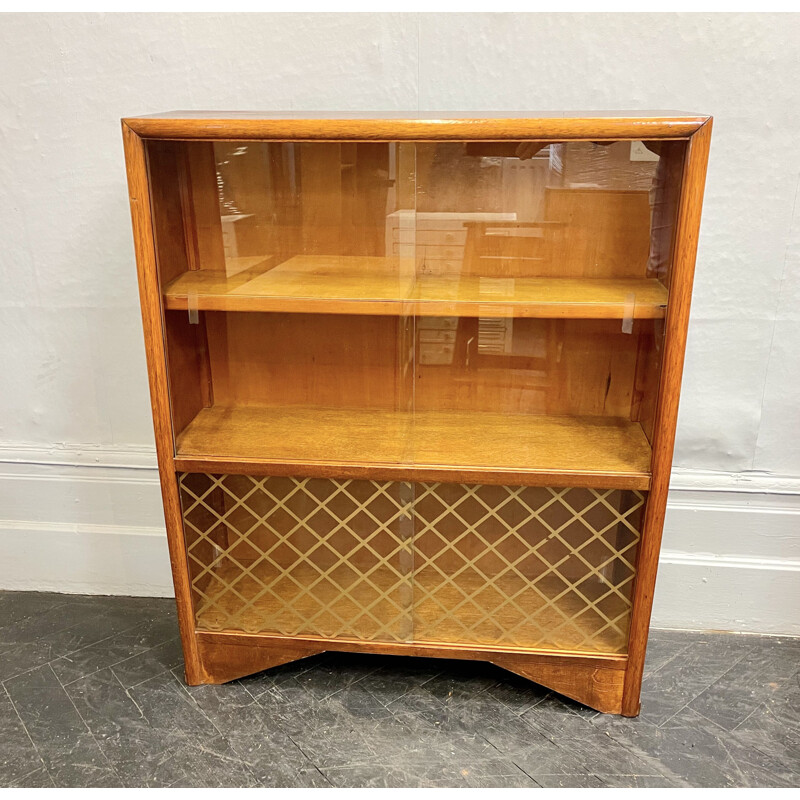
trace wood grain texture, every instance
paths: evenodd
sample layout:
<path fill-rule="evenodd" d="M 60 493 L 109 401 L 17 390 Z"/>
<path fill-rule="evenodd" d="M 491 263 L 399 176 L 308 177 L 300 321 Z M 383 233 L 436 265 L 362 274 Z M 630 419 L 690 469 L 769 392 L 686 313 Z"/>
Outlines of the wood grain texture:
<path fill-rule="evenodd" d="M 131 129 L 123 124 L 122 129 L 125 153 L 134 242 L 136 256 L 156 447 L 173 579 L 175 586 L 179 625 L 185 658 L 186 677 L 190 682 L 199 680 L 200 667 L 195 639 L 193 633 L 194 625 L 189 577 L 181 511 L 173 459 L 174 450 L 161 310 L 159 299 L 158 275 L 154 242 L 150 191 L 148 186 L 146 156 L 143 142 Z"/>
<path fill-rule="evenodd" d="M 396 479 L 418 479 L 463 480 L 467 474 L 490 480 L 500 472 L 503 480 L 521 485 L 580 486 L 645 489 L 649 486 L 650 447 L 638 423 L 611 417 L 557 417 L 458 411 L 403 413 L 383 410 L 279 406 L 275 407 L 213 407 L 204 409 L 178 437 L 177 450 L 181 465 L 249 461 L 271 475 L 273 466 L 290 464 L 296 475 L 350 476 L 349 468 L 359 465 L 388 468 Z M 197 471 L 192 465 L 185 471 Z"/>
<path fill-rule="evenodd" d="M 409 409 L 412 394 L 409 382 L 414 375 L 409 367 L 410 343 L 403 344 L 404 337 L 410 337 L 410 321 L 397 317 L 296 314 L 227 314 L 203 313 L 208 328 L 215 401 L 221 406 L 284 405 Z M 186 316 L 180 312 L 168 312 L 168 316 Z M 403 373 L 409 373 L 404 383 Z"/>
<path fill-rule="evenodd" d="M 324 648 L 288 639 L 282 640 L 279 645 L 267 646 L 255 646 L 239 643 L 232 643 L 223 638 L 217 637 L 198 636 L 197 645 L 200 663 L 200 672 L 187 681 L 188 685 L 221 684 L 278 666 L 324 652 Z"/>
<path fill-rule="evenodd" d="M 331 114 L 178 112 L 124 120 L 123 130 L 159 468 L 188 682 L 220 682 L 327 649 L 399 653 L 489 660 L 603 711 L 636 715 L 671 464 L 711 120 L 705 116 L 672 112 L 527 115 L 513 120 L 502 114 Z M 643 489 L 653 488 L 646 509 L 626 658 L 594 658 L 586 654 L 469 647 L 454 641 L 435 645 L 212 634 L 196 632 L 175 469 L 219 473 Z M 521 223 L 499 244 L 488 226 L 467 230 L 461 270 L 429 233 L 420 233 L 426 273 L 415 263 L 382 271 L 373 261 L 350 274 L 329 274 L 318 264 L 292 264 L 294 254 L 371 257 L 397 252 L 374 214 L 386 215 L 388 186 L 374 180 L 386 170 L 383 141 L 435 142 L 429 145 L 399 144 L 397 198 L 417 202 L 408 148 L 424 153 L 470 140 L 476 157 L 513 149 L 522 141 L 580 150 L 617 140 L 644 140 L 662 156 L 661 203 L 651 214 L 650 255 L 645 253 L 646 204 L 638 193 L 628 196 L 630 213 L 601 202 L 599 213 L 585 211 L 600 195 L 552 197 L 550 212 L 573 239 L 559 255 L 554 227 L 537 253 L 526 248 Z M 390 402 L 379 411 L 368 406 L 254 402 L 254 384 L 240 381 L 253 356 L 228 362 L 228 378 L 222 374 L 230 329 L 216 323 L 223 336 L 204 353 L 207 318 L 222 310 L 273 312 L 232 317 L 360 318 L 371 331 L 394 318 L 381 337 L 392 344 Z M 468 354 L 457 338 L 453 352 L 464 356 L 464 384 L 447 389 L 447 368 L 435 374 L 420 356 L 410 313 L 425 317 L 461 316 L 456 338 L 485 318 L 516 317 L 514 331 L 525 329 L 541 345 L 536 351 Z M 240 139 L 273 141 L 252 157 L 252 180 L 237 183 L 237 196 L 259 191 L 265 175 L 276 191 L 276 206 L 257 206 L 273 225 L 229 219 L 220 225 L 213 150 Z M 596 368 L 580 369 L 581 354 L 593 352 L 589 327 L 637 316 L 630 344 L 609 357 L 607 335 Z M 310 199 L 307 206 L 286 202 L 296 187 L 277 153 L 285 142 L 331 142 L 313 153 L 299 183 Z M 508 414 L 515 400 L 539 391 L 546 409 L 597 408 L 597 397 L 582 384 L 606 388 L 599 417 Z M 309 349 L 308 392 L 319 375 L 332 374 L 337 362 L 319 364 Z M 185 317 L 171 325 L 198 298 L 202 324 L 193 331 Z M 224 237 L 236 223 L 242 252 L 225 252 Z M 532 329 L 536 326 L 576 326 L 574 339 Z M 632 255 L 629 264 L 597 242 L 604 237 Z M 485 396 L 469 388 L 470 372 L 491 384 Z M 410 381 L 421 390 L 413 417 L 408 402 Z M 185 397 L 170 404 L 168 369 L 177 370 L 171 389 Z M 460 197 L 454 186 L 430 184 L 442 195 Z M 172 404 L 182 450 L 174 455 Z M 539 272 L 528 269 L 550 253 L 549 267 Z M 381 367 L 371 373 L 367 358 L 364 371 L 376 385 Z M 214 388 L 231 396 L 214 406 Z M 189 149 L 202 148 L 202 161 L 193 162 Z M 354 388 L 355 365 L 342 384 Z M 513 387 L 499 376 L 515 370 Z M 665 317 L 665 284 L 671 293 Z M 299 377 L 285 391 L 298 391 Z"/>
<path fill-rule="evenodd" d="M 183 164 L 183 210 L 189 248 L 190 261 L 193 269 L 225 269 L 225 258 L 221 225 L 219 197 L 217 186 L 217 167 L 212 143 L 196 143 L 191 146 L 184 145 Z"/>
<path fill-rule="evenodd" d="M 571 663 L 566 659 L 556 659 L 548 660 L 523 655 L 493 657 L 491 661 L 497 665 L 601 712 L 616 714 L 621 713 L 625 670 L 594 664 L 583 664 Z"/>
<path fill-rule="evenodd" d="M 624 654 L 627 644 L 626 627 L 608 623 L 579 592 L 565 590 L 564 577 L 573 585 L 585 580 L 582 591 L 601 594 L 609 590 L 573 557 L 573 575 L 554 575 L 542 561 L 524 577 L 502 566 L 486 578 L 464 567 L 465 560 L 497 561 L 497 556 L 484 544 L 474 544 L 474 554 L 465 546 L 438 555 L 411 553 L 410 546 L 388 566 L 372 564 L 369 556 L 341 557 L 323 545 L 313 555 L 314 566 L 304 562 L 275 566 L 278 557 L 267 544 L 270 556 L 258 565 L 248 555 L 275 535 L 261 528 L 250 533 L 231 555 L 240 565 L 227 561 L 203 576 L 198 596 L 197 629 L 210 633 L 222 630 L 382 642 L 409 641 L 424 645 L 459 643 L 476 648 L 513 647 L 521 651 L 582 652 L 594 654 Z M 271 591 L 256 591 L 253 600 L 245 603 L 237 593 L 244 585 L 281 587 L 279 597 Z M 386 533 L 379 542 L 372 538 L 370 546 L 382 550 L 396 548 L 396 541 Z M 517 561 L 537 562 L 532 547 L 520 545 Z M 369 578 L 340 585 L 342 575 L 350 576 L 367 573 Z M 425 531 L 428 548 L 443 546 Z M 423 568 L 410 567 L 411 560 L 424 562 Z M 217 554 L 207 553 L 207 564 L 213 563 Z M 252 584 L 244 568 L 261 583 Z M 613 530 L 603 535 L 606 540 L 614 538 Z M 369 613 L 358 613 L 353 609 L 369 609 Z"/>
<path fill-rule="evenodd" d="M 665 344 L 653 439 L 653 476 L 637 563 L 637 576 L 634 589 L 629 648 L 629 665 L 626 674 L 622 714 L 633 717 L 639 713 L 641 684 L 672 462 L 693 281 L 712 124 L 710 119 L 691 139 L 686 157 L 674 239 L 673 261 L 670 273 L 670 302 L 666 321 Z"/>
<path fill-rule="evenodd" d="M 486 319 L 474 318 L 446 319 L 451 328 L 442 330 L 437 319 L 357 315 L 210 313 L 201 312 L 199 322 L 207 328 L 215 403 L 222 405 L 288 405 L 405 410 L 426 411 L 459 410 L 517 414 L 630 417 L 639 339 L 646 337 L 656 321 L 635 321 L 630 335 L 622 333 L 619 321 L 515 319 L 507 335 L 513 335 L 514 354 L 485 353 Z M 432 337 L 448 336 L 446 358 L 430 359 L 430 348 L 442 347 L 440 340 L 428 341 Z M 167 311 L 168 336 L 174 318 L 185 325 L 187 312 Z M 654 369 L 657 378 L 660 350 Z"/>
<path fill-rule="evenodd" d="M 211 406 L 213 399 L 213 389 L 210 379 L 205 324 L 191 324 L 187 315 L 171 315 L 165 326 L 165 347 L 169 370 L 168 374 L 171 410 L 174 430 L 179 431 L 186 427 L 204 407 Z"/>
<path fill-rule="evenodd" d="M 513 319 L 512 331 L 515 354 L 508 355 L 481 352 L 487 319 L 461 318 L 455 330 L 454 353 L 447 363 L 427 363 L 424 320 L 417 320 L 417 346 L 415 362 L 414 405 L 416 410 L 446 410 L 451 409 L 549 415 L 630 417 L 638 341 L 653 324 L 647 321 L 635 322 L 631 335 L 622 334 L 618 320 Z"/>
<path fill-rule="evenodd" d="M 565 140 L 672 139 L 689 137 L 708 120 L 708 116 L 675 112 L 611 112 L 606 115 L 590 112 L 583 114 L 532 114 L 509 118 L 483 111 L 472 116 L 455 115 L 451 112 L 350 114 L 274 112 L 170 112 L 160 115 L 124 118 L 124 123 L 143 138 L 212 139 L 313 140 L 467 140 L 471 139 L 560 141 Z"/>
<path fill-rule="evenodd" d="M 177 471 L 261 476 L 312 477 L 350 479 L 369 479 L 383 481 L 407 481 L 411 480 L 493 485 L 535 486 L 548 485 L 562 487 L 649 490 L 650 477 L 637 474 L 557 471 L 551 469 L 542 473 L 520 470 L 516 468 L 487 470 L 483 468 L 436 466 L 379 464 L 349 461 L 345 463 L 317 462 L 271 462 L 260 459 L 234 459 L 222 457 L 188 457 L 176 456 L 174 463 Z"/>
<path fill-rule="evenodd" d="M 555 239 L 553 257 L 540 266 L 541 274 L 590 278 L 645 278 L 650 242 L 650 206 L 648 192 L 616 189 L 546 187 L 544 194 L 544 218 L 562 223 L 561 235 Z"/>
<path fill-rule="evenodd" d="M 667 290 L 657 279 L 528 277 L 498 279 L 476 276 L 442 276 L 405 274 L 399 259 L 371 257 L 296 256 L 266 271 L 247 271 L 228 278 L 223 271 L 203 270 L 185 272 L 165 287 L 165 309 L 185 310 L 190 303 L 199 310 L 380 315 L 397 315 L 609 319 L 664 317 L 667 298 Z"/>
<path fill-rule="evenodd" d="M 381 642 L 347 638 L 330 639 L 321 637 L 303 636 L 288 637 L 266 633 L 246 633 L 231 631 L 210 632 L 197 630 L 197 640 L 205 642 L 215 640 L 237 645 L 280 646 L 285 642 L 293 642 L 317 651 L 369 652 L 377 654 L 393 654 L 465 660 L 490 657 L 516 656 L 559 660 L 563 658 L 572 664 L 620 670 L 625 670 L 628 656 L 615 654 L 595 654 L 578 651 L 535 649 L 512 647 L 478 647 L 461 643 L 431 644 L 412 642 Z"/>
<path fill-rule="evenodd" d="M 571 698 L 608 713 L 619 713 L 626 658 L 618 656 L 589 656 L 585 654 L 534 652 L 512 649 L 482 649 L 457 645 L 426 645 L 411 643 L 390 643 L 279 637 L 271 635 L 197 632 L 197 637 L 203 668 L 201 683 L 221 683 L 284 663 L 327 651 L 338 651 L 465 660 L 483 660 L 520 675 Z"/>

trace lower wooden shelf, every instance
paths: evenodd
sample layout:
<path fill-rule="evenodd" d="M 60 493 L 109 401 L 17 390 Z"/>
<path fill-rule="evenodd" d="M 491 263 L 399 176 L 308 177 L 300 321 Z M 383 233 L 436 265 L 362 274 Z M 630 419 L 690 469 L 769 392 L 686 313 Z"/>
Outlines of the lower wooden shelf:
<path fill-rule="evenodd" d="M 404 576 L 387 569 L 377 569 L 367 578 L 360 578 L 348 569 L 349 580 L 323 578 L 313 566 L 301 564 L 282 572 L 265 560 L 249 573 L 246 583 L 259 586 L 251 601 L 244 603 L 235 588 L 243 579 L 242 569 L 228 564 L 211 571 L 196 602 L 197 630 L 276 634 L 293 637 L 310 635 L 332 640 L 342 637 L 364 641 L 404 642 L 425 645 L 459 642 L 474 647 L 511 647 L 587 654 L 624 654 L 627 646 L 629 601 L 619 592 L 613 592 L 598 579 L 594 581 L 602 588 L 590 590 L 583 586 L 584 592 L 604 597 L 604 603 L 593 603 L 554 573 L 526 578 L 510 569 L 488 581 L 469 575 L 448 575 L 431 564 Z"/>
<path fill-rule="evenodd" d="M 551 416 L 458 411 L 419 411 L 414 413 L 375 409 L 326 408 L 294 406 L 214 406 L 203 409 L 176 438 L 176 466 L 180 471 L 225 472 L 351 477 L 364 476 L 401 480 L 431 480 L 603 488 L 649 489 L 651 447 L 639 423 L 620 418 Z"/>

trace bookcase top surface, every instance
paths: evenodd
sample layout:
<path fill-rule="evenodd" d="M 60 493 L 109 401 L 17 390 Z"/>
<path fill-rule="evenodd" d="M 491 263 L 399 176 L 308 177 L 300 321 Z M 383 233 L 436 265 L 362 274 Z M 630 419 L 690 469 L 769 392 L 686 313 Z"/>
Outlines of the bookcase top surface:
<path fill-rule="evenodd" d="M 648 111 L 473 111 L 467 112 L 431 111 L 173 111 L 123 118 L 122 123 L 143 138 L 193 138 L 204 139 L 227 138 L 276 139 L 372 139 L 381 140 L 404 139 L 597 139 L 630 138 L 674 139 L 689 137 L 712 118 L 706 115 L 668 110 Z"/>

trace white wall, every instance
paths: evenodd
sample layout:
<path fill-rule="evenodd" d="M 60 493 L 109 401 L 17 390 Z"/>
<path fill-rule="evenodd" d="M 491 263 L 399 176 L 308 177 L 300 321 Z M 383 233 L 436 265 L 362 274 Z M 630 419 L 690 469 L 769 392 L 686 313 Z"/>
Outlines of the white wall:
<path fill-rule="evenodd" d="M 170 590 L 156 476 L 119 125 L 120 116 L 175 108 L 412 110 L 677 109 L 714 114 L 715 122 L 664 558 L 656 602 L 657 624 L 800 633 L 800 368 L 800 204 L 797 200 L 800 171 L 800 18 L 796 15 L 300 15 L 231 15 L 3 15 L 0 19 L 0 377 L 0 587 L 168 594 Z"/>

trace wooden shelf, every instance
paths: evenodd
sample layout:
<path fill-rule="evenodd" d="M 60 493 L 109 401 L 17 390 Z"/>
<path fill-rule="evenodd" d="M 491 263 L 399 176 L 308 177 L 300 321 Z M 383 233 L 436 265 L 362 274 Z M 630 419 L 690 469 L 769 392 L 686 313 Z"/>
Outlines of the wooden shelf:
<path fill-rule="evenodd" d="M 211 407 L 203 409 L 177 438 L 176 468 L 182 471 L 233 472 L 375 478 L 405 480 L 431 480 L 602 488 L 649 489 L 651 449 L 639 423 L 612 417 L 541 416 L 459 411 L 424 411 L 413 414 L 386 410 L 287 406 L 275 407 Z"/>
<path fill-rule="evenodd" d="M 537 278 L 490 278 L 466 275 L 441 276 L 416 274 L 397 258 L 296 256 L 270 269 L 245 271 L 229 277 L 222 271 L 198 270 L 184 273 L 167 285 L 165 292 L 165 308 L 217 311 L 288 312 L 378 315 L 468 316 L 477 317 L 508 316 L 523 317 L 599 319 L 646 318 L 664 318 L 667 299 L 667 289 L 657 279 Z"/>
<path fill-rule="evenodd" d="M 351 637 L 363 641 L 409 641 L 424 644 L 458 641 L 468 629 L 476 644 L 488 647 L 508 646 L 594 654 L 624 654 L 627 643 L 624 632 L 592 611 L 592 605 L 577 592 L 564 590 L 565 582 L 555 574 L 522 576 L 518 570 L 508 569 L 486 582 L 473 570 L 460 571 L 445 563 L 438 569 L 430 563 L 405 575 L 387 567 L 369 570 L 369 579 L 358 581 L 359 567 L 357 563 L 345 571 L 355 576 L 353 581 L 342 585 L 313 566 L 302 562 L 280 571 L 268 558 L 254 566 L 250 578 L 265 588 L 253 603 L 242 602 L 241 595 L 229 589 L 241 580 L 242 568 L 223 559 L 206 577 L 202 596 L 198 598 L 197 623 L 198 630 L 321 636 L 327 638 Z M 585 586 L 602 582 L 600 578 L 589 576 Z M 476 623 L 482 615 L 493 618 L 482 625 Z M 354 614 L 353 607 L 372 612 Z M 605 586 L 597 593 L 602 596 L 609 591 Z M 502 604 L 498 598 L 515 598 Z M 453 613 L 442 612 L 449 608 L 458 609 Z M 481 605 L 486 597 L 489 601 L 485 608 Z"/>

